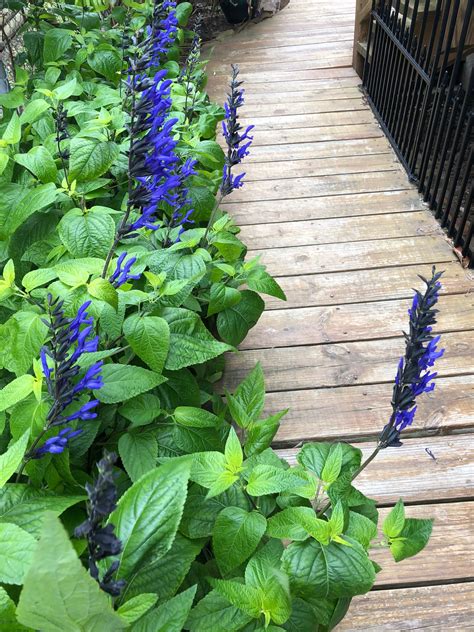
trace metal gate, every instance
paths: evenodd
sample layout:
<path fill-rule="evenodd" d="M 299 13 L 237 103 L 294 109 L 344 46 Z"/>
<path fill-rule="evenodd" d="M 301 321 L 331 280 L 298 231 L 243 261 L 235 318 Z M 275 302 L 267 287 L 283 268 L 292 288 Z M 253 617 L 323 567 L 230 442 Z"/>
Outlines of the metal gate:
<path fill-rule="evenodd" d="M 469 263 L 474 265 L 474 205 L 473 201 L 474 175 L 473 156 L 474 142 L 473 119 L 474 87 L 474 35 L 473 0 L 373 0 L 363 83 L 367 98 L 380 124 L 413 182 L 417 183 L 419 190 L 441 223 Z"/>

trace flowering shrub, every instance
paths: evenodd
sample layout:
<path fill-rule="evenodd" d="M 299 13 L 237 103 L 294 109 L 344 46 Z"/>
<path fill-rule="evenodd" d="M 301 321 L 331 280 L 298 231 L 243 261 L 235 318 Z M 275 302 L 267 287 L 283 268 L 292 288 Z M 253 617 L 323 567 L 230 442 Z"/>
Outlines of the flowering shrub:
<path fill-rule="evenodd" d="M 190 4 L 159 3 L 145 2 L 57 4 L 30 3 L 24 53 L 19 57 L 13 91 L 0 97 L 4 113 L 0 126 L 0 194 L 2 278 L 0 282 L 0 627 L 10 630 L 147 631 L 330 630 L 344 617 L 353 596 L 370 591 L 378 568 L 368 557 L 372 541 L 378 538 L 376 505 L 352 484 L 379 451 L 401 445 L 400 434 L 414 419 L 417 397 L 432 389 L 439 338 L 432 335 L 440 274 L 434 272 L 411 306 L 405 353 L 397 370 L 392 403 L 393 411 L 373 453 L 363 464 L 360 450 L 345 443 L 307 443 L 292 468 L 269 447 L 285 411 L 264 419 L 265 387 L 259 364 L 231 394 L 217 395 L 214 385 L 223 374 L 223 354 L 236 348 L 264 310 L 260 292 L 284 299 L 282 290 L 257 259 L 249 260 L 232 219 L 219 209 L 221 200 L 243 184 L 244 174 L 234 172 L 250 150 L 252 128 L 242 129 L 237 115 L 245 97 L 235 68 L 225 110 L 210 103 L 203 90 L 205 78 L 199 56 L 199 36 L 185 31 Z M 430 538 L 431 521 L 406 518 L 401 500 L 383 523 L 381 545 L 389 547 L 397 561 L 418 553 Z M 215 126 L 222 118 L 226 154 L 215 141 Z"/>

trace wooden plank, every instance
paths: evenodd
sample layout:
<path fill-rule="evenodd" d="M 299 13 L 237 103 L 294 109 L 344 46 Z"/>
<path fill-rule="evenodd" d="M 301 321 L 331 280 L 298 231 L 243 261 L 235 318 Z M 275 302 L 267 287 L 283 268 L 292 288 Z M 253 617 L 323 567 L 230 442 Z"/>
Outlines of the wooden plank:
<path fill-rule="evenodd" d="M 367 107 L 363 100 L 362 96 L 356 87 L 352 92 L 347 95 L 347 98 L 319 100 L 314 99 L 298 103 L 287 103 L 283 102 L 271 104 L 257 104 L 250 106 L 246 103 L 242 109 L 242 113 L 247 118 L 260 116 L 264 117 L 283 116 L 301 114 L 317 114 L 321 112 L 333 112 L 359 109 Z"/>
<path fill-rule="evenodd" d="M 249 85 L 265 84 L 270 90 L 273 83 L 290 82 L 307 82 L 315 80 L 353 77 L 353 70 L 346 62 L 346 56 L 344 60 L 345 65 L 324 67 L 318 67 L 313 69 L 291 70 L 282 70 L 278 71 L 262 69 L 256 72 L 241 72 L 239 78 L 244 81 L 246 86 Z M 227 84 L 229 73 L 228 69 L 223 73 L 212 72 L 212 77 L 213 85 L 218 85 L 223 83 Z"/>
<path fill-rule="evenodd" d="M 287 94 L 297 91 L 300 95 L 302 100 L 307 100 L 308 96 L 319 90 L 350 87 L 355 87 L 359 85 L 359 79 L 354 77 L 342 77 L 335 79 L 319 79 L 308 81 L 287 81 L 283 83 L 278 83 L 273 89 L 273 93 L 275 100 L 283 98 L 290 98 Z M 245 82 L 246 97 L 250 102 L 259 100 L 259 95 L 264 94 L 269 92 L 268 84 L 264 83 L 255 83 Z M 228 81 L 224 80 L 220 82 L 213 82 L 209 89 L 209 94 L 211 99 L 222 98 L 227 89 Z M 252 95 L 251 100 L 248 95 Z"/>
<path fill-rule="evenodd" d="M 239 236 L 250 250 L 261 248 L 269 249 L 319 244 L 353 242 L 374 239 L 387 239 L 420 235 L 443 234 L 441 227 L 429 211 L 413 212 L 372 216 L 301 221 L 292 221 L 270 224 L 248 225 L 243 227 Z"/>
<path fill-rule="evenodd" d="M 288 72 L 292 70 L 299 71 L 304 71 L 343 66 L 350 66 L 350 43 L 348 43 L 348 51 L 342 50 L 333 54 L 329 51 L 322 51 L 318 53 L 304 55 L 290 58 L 284 63 L 284 71 Z M 248 80 L 248 73 L 255 73 L 257 69 L 259 71 L 273 72 L 275 68 L 275 63 L 273 59 L 269 59 L 260 61 L 257 68 L 254 61 L 241 61 L 238 65 L 243 79 Z M 229 63 L 219 59 L 211 60 L 206 67 L 207 74 L 212 77 L 222 75 L 228 77 L 230 72 Z M 263 50 L 267 49 L 266 45 Z"/>
<path fill-rule="evenodd" d="M 247 92 L 245 95 L 245 103 L 243 112 L 247 112 L 250 107 L 258 106 L 268 104 L 290 104 L 297 107 L 299 103 L 306 102 L 314 102 L 331 99 L 336 100 L 342 100 L 350 98 L 362 97 L 362 93 L 357 85 L 343 87 L 339 86 L 332 87 L 327 85 L 315 91 L 311 92 L 292 91 L 285 93 L 284 98 L 273 91 L 269 91 L 255 95 Z M 225 98 L 226 91 L 223 88 L 219 91 L 215 91 L 214 98 L 220 100 Z"/>
<path fill-rule="evenodd" d="M 363 125 L 373 122 L 373 115 L 371 111 L 359 101 L 359 108 L 347 111 L 325 112 L 308 115 L 304 114 L 300 115 L 271 116 L 244 118 L 241 121 L 242 125 L 255 125 L 254 138 L 263 131 L 270 130 L 284 130 L 296 128 L 327 127 L 332 127 L 342 125 Z"/>
<path fill-rule="evenodd" d="M 286 199 L 290 199 L 295 201 L 299 198 L 339 195 L 354 193 L 363 193 L 396 190 L 411 188 L 406 175 L 397 168 L 390 172 L 370 172 L 362 174 L 350 174 L 293 178 L 287 179 L 252 182 L 247 182 L 244 188 L 234 191 L 230 203 Z M 349 130 L 359 126 L 344 126 Z M 323 131 L 330 128 L 314 128 Z M 260 132 L 265 135 L 268 132 Z"/>
<path fill-rule="evenodd" d="M 254 180 L 280 180 L 283 173 L 287 179 L 291 177 L 308 177 L 333 175 L 353 173 L 365 173 L 371 170 L 384 171 L 392 171 L 400 168 L 398 163 L 393 153 L 386 153 L 352 156 L 339 156 L 323 158 L 288 161 L 262 162 L 263 163 L 252 162 L 241 167 L 241 171 L 245 170 L 247 183 Z"/>
<path fill-rule="evenodd" d="M 348 614 L 337 627 L 337 632 L 400 632 L 410 630 L 420 630 L 432 632 L 445 632 L 449 630 L 465 631 L 474 629 L 474 583 L 467 582 L 444 585 L 425 586 L 411 588 L 373 591 L 363 596 L 358 596 L 353 599 Z"/>
<path fill-rule="evenodd" d="M 401 585 L 405 586 L 435 582 L 463 581 L 474 579 L 474 567 L 472 563 L 474 556 L 474 539 L 471 534 L 474 523 L 474 502 L 455 502 L 457 503 L 435 504 L 409 507 L 406 512 L 407 517 L 418 518 L 434 518 L 432 535 L 425 549 L 417 555 L 398 564 L 394 562 L 388 549 L 372 549 L 370 558 L 382 566 L 382 570 L 377 576 L 376 583 L 377 587 Z M 384 508 L 380 513 L 380 525 L 389 510 Z"/>
<path fill-rule="evenodd" d="M 269 145 L 252 147 L 250 155 L 246 158 L 244 166 L 251 169 L 249 165 L 254 163 L 261 164 L 271 162 L 294 161 L 329 158 L 336 157 L 359 156 L 371 154 L 387 153 L 388 148 L 387 141 L 383 136 L 375 137 L 340 140 L 320 141 L 309 143 L 297 143 L 285 145 Z M 306 215 L 302 219 L 309 219 Z"/>
<path fill-rule="evenodd" d="M 395 337 L 407 327 L 407 310 L 412 301 L 394 300 L 334 306 L 314 307 L 264 312 L 257 325 L 251 330 L 241 346 L 242 349 L 251 349 L 321 344 Z M 440 298 L 438 320 L 436 327 L 437 333 L 474 329 L 474 293 L 465 295 L 444 296 Z"/>
<path fill-rule="evenodd" d="M 374 240 L 341 244 L 333 244 L 264 250 L 255 250 L 251 252 L 252 256 L 262 255 L 262 262 L 266 264 L 270 273 L 277 277 L 294 275 L 324 273 L 348 270 L 356 270 L 403 265 L 421 264 L 453 261 L 454 257 L 450 245 L 438 236 L 423 236 L 418 237 L 394 239 L 390 240 Z"/>
<path fill-rule="evenodd" d="M 473 497 L 472 478 L 472 465 L 474 442 L 474 434 L 439 437 L 409 438 L 404 440 L 402 448 L 388 448 L 381 451 L 370 465 L 357 478 L 356 487 L 366 495 L 377 500 L 378 504 L 391 505 L 398 501 L 401 496 L 406 503 L 413 504 L 435 500 L 440 501 L 456 499 L 464 500 Z M 277 450 L 278 455 L 291 463 L 295 463 L 298 448 Z M 375 442 L 358 444 L 363 453 L 363 458 L 369 457 L 375 446 Z M 432 459 L 426 451 L 426 447 L 435 455 L 436 460 Z"/>
<path fill-rule="evenodd" d="M 271 415 L 287 408 L 291 409 L 282 420 L 280 428 L 275 438 L 275 445 L 282 446 L 294 445 L 301 441 L 341 440 L 360 441 L 375 440 L 390 417 L 392 411 L 390 403 L 394 383 L 386 383 L 346 387 L 274 392 L 267 395 L 265 413 Z M 405 431 L 406 436 L 423 436 L 474 431 L 474 374 L 469 375 L 438 379 L 435 391 L 419 399 L 417 412 L 414 424 Z M 392 380 L 395 371 L 392 366 Z"/>
<path fill-rule="evenodd" d="M 431 274 L 431 265 L 418 265 L 380 269 L 348 271 L 319 275 L 305 275 L 289 277 L 281 277 L 277 279 L 285 292 L 288 301 L 284 301 L 271 297 L 265 297 L 266 310 L 353 303 L 408 298 L 412 296 L 412 287 L 419 284 L 418 273 L 426 277 Z M 445 271 L 442 280 L 442 294 L 466 293 L 474 291 L 474 271 L 464 269 L 455 261 L 438 266 Z M 272 227 L 268 227 L 270 233 Z"/>
<path fill-rule="evenodd" d="M 400 357 L 404 352 L 404 340 L 401 336 L 392 339 L 319 345 L 309 345 L 299 349 L 292 347 L 280 347 L 242 351 L 228 356 L 225 371 L 225 387 L 232 391 L 256 364 L 260 362 L 264 371 L 267 392 L 336 387 L 382 383 L 393 383 L 397 365 Z M 436 371 L 442 377 L 473 373 L 472 350 L 474 346 L 474 331 L 464 331 L 457 333 L 447 333 L 443 335 L 442 345 L 446 350 L 444 356 L 437 361 Z"/>

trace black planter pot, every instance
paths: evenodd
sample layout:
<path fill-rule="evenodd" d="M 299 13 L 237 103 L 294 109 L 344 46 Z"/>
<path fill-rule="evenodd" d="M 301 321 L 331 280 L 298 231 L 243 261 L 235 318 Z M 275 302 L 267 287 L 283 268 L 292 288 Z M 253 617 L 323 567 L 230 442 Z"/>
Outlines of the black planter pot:
<path fill-rule="evenodd" d="M 227 20 L 231 24 L 239 24 L 249 19 L 249 17 L 254 17 L 255 5 L 254 0 L 220 0 L 220 6 Z M 248 8 L 250 3 L 250 9 Z"/>

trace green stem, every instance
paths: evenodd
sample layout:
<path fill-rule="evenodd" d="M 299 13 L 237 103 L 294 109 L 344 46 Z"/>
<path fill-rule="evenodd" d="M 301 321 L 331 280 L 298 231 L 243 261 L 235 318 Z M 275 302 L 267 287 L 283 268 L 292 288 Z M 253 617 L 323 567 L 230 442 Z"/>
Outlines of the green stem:
<path fill-rule="evenodd" d="M 201 245 L 204 246 L 207 241 L 207 237 L 210 229 L 212 225 L 214 222 L 215 216 L 220 205 L 225 196 L 221 193 L 216 201 L 216 202 L 211 212 L 206 229 L 206 230 L 201 242 Z"/>

